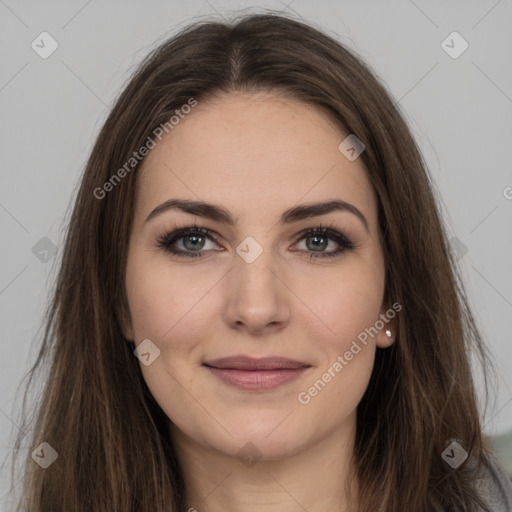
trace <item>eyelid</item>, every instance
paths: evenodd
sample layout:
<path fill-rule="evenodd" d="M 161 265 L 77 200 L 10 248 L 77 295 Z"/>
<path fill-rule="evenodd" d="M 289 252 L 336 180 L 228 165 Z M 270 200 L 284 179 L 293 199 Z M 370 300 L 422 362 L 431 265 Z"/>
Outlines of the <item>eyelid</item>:
<path fill-rule="evenodd" d="M 316 232 L 323 232 L 327 235 L 330 233 L 345 238 L 349 242 L 351 242 L 349 238 L 339 226 L 334 222 L 329 222 L 325 223 L 319 222 L 317 226 L 306 228 L 302 230 L 294 236 L 295 241 L 299 240 L 308 234 Z"/>

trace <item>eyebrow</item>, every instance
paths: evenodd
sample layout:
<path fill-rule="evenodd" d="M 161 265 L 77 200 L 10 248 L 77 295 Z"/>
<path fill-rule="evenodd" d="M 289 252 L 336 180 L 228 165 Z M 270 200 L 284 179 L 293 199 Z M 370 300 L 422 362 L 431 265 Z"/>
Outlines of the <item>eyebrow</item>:
<path fill-rule="evenodd" d="M 235 225 L 238 219 L 232 216 L 230 212 L 221 206 L 210 203 L 199 201 L 180 199 L 169 199 L 152 210 L 145 220 L 147 222 L 167 211 L 174 210 L 178 210 L 232 226 Z M 290 224 L 305 219 L 323 215 L 337 211 L 347 212 L 351 213 L 360 219 L 367 231 L 369 232 L 369 226 L 367 220 L 358 208 L 350 203 L 340 200 L 330 200 L 332 201 L 305 204 L 293 207 L 285 211 L 281 216 L 279 222 L 282 224 Z"/>

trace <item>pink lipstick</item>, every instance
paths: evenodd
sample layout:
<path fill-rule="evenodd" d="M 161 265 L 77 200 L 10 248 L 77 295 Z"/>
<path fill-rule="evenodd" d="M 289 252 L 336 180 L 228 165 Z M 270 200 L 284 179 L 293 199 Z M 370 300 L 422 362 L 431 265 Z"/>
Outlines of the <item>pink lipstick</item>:
<path fill-rule="evenodd" d="M 236 356 L 208 361 L 202 364 L 214 375 L 227 384 L 246 390 L 266 390 L 273 389 L 300 376 L 311 366 L 306 363 L 286 358 L 278 357 L 267 357 L 258 359 L 245 356 Z"/>

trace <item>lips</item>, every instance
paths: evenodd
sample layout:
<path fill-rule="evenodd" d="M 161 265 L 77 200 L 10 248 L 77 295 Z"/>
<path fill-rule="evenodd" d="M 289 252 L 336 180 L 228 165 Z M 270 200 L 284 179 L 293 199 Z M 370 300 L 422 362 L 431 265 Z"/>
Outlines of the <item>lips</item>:
<path fill-rule="evenodd" d="M 281 357 L 270 357 L 257 359 L 244 356 L 236 356 L 234 357 L 212 360 L 202 364 L 216 377 L 224 383 L 237 388 L 245 390 L 261 391 L 273 389 L 297 378 L 312 366 L 306 363 Z"/>
<path fill-rule="evenodd" d="M 222 369 L 230 369 L 251 371 L 262 370 L 268 370 L 291 369 L 303 368 L 311 366 L 306 363 L 286 358 L 278 357 L 268 357 L 259 359 L 243 356 L 234 356 L 236 357 L 221 358 L 203 363 L 207 366 Z"/>

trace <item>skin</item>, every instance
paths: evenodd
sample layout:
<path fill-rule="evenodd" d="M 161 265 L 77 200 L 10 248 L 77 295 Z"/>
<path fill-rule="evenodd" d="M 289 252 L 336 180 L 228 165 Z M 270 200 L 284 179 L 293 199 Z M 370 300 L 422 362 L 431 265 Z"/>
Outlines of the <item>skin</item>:
<path fill-rule="evenodd" d="M 306 104 L 271 93 L 231 93 L 200 103 L 146 156 L 139 181 L 126 272 L 126 285 L 131 318 L 124 335 L 138 344 L 148 338 L 160 349 L 160 356 L 140 369 L 150 390 L 170 420 L 169 429 L 187 481 L 187 506 L 202 512 L 231 510 L 281 512 L 294 511 L 357 510 L 357 480 L 348 483 L 356 429 L 356 408 L 366 390 L 372 370 L 376 347 L 386 348 L 394 341 L 395 325 L 391 319 L 306 406 L 298 402 L 298 393 L 306 391 L 347 351 L 359 334 L 378 320 L 390 306 L 384 303 L 385 267 L 378 225 L 376 197 L 360 158 L 350 162 L 337 148 L 346 136 L 325 113 Z M 312 366 L 297 379 L 268 391 L 246 391 L 224 384 L 201 364 L 206 360 L 243 354 L 260 357 L 276 355 L 296 359 Z M 211 229 L 217 236 L 217 241 L 206 238 L 199 258 L 176 257 L 157 245 L 158 237 L 172 230 L 196 224 Z M 295 235 L 306 229 L 332 224 L 356 245 L 335 257 L 309 258 L 315 247 L 310 238 L 296 241 Z M 145 222 L 151 210 L 171 198 L 207 201 L 225 207 L 238 221 L 232 226 L 176 210 L 168 210 Z M 281 213 L 293 206 L 339 198 L 357 207 L 368 221 L 368 231 L 356 214 L 338 211 L 288 224 L 279 224 Z M 254 262 L 248 264 L 235 250 L 248 235 L 254 238 L 264 250 Z M 248 465 L 237 453 L 250 441 L 261 458 Z M 323 253 L 334 251 L 339 243 L 329 238 Z M 173 245 L 182 250 L 193 251 L 183 238 Z M 393 336 L 385 336 L 384 329 L 391 329 Z"/>

